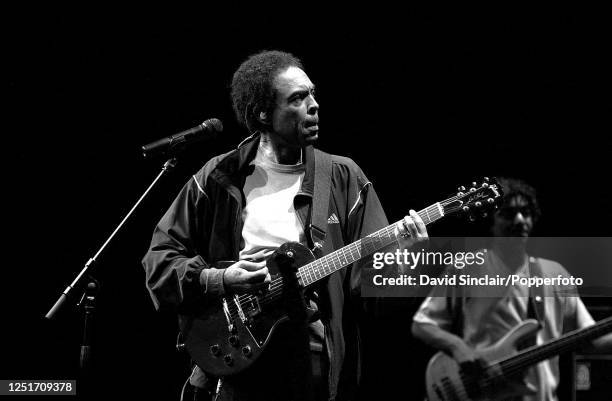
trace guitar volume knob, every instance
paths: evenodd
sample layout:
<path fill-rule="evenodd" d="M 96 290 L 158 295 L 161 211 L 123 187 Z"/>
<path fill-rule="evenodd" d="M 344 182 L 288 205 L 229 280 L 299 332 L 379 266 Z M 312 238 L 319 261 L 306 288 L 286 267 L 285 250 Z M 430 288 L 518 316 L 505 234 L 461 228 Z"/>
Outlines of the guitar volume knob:
<path fill-rule="evenodd" d="M 217 356 L 219 356 L 221 352 L 220 346 L 217 344 L 215 344 L 210 347 L 211 354 L 216 357 Z"/>
<path fill-rule="evenodd" d="M 230 336 L 228 340 L 231 345 L 235 347 L 237 347 L 239 344 L 239 340 L 237 336 L 233 335 L 231 336 Z"/>
<path fill-rule="evenodd" d="M 233 359 L 231 355 L 230 354 L 226 354 L 224 357 L 224 361 L 227 366 L 229 366 L 233 365 Z"/>
<path fill-rule="evenodd" d="M 242 352 L 244 356 L 248 357 L 252 355 L 252 351 L 250 346 L 249 345 L 245 345 L 247 346 L 242 347 Z"/>

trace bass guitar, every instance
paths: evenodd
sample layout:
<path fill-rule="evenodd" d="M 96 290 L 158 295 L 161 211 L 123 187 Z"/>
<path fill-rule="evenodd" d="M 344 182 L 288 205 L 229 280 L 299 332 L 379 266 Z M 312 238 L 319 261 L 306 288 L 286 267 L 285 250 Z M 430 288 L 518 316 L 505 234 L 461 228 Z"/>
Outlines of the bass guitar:
<path fill-rule="evenodd" d="M 466 372 L 450 355 L 440 352 L 433 356 L 428 365 L 426 373 L 426 387 L 429 401 L 460 401 L 501 400 L 532 393 L 526 386 L 518 382 L 527 368 L 539 362 L 557 355 L 577 348 L 586 342 L 612 331 L 612 316 L 590 327 L 573 331 L 545 344 L 532 346 L 517 352 L 519 345 L 533 340 L 540 326 L 536 320 L 530 319 L 519 324 L 492 346 L 475 351 L 481 366 Z"/>

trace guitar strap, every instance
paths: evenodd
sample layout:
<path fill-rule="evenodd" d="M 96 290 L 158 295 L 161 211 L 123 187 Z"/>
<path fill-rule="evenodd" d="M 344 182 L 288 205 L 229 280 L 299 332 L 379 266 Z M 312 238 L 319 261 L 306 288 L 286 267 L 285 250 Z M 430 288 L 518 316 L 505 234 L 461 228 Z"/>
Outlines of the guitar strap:
<path fill-rule="evenodd" d="M 331 155 L 314 148 L 315 174 L 313 200 L 312 204 L 310 230 L 311 236 L 315 247 L 315 251 L 320 254 L 316 256 L 321 256 L 321 252 L 328 251 L 325 243 L 327 232 L 327 224 L 329 209 L 329 201 L 331 189 L 331 176 L 332 170 Z"/>
<path fill-rule="evenodd" d="M 544 305 L 544 291 L 543 286 L 531 286 L 529 289 L 529 295 L 528 310 L 527 312 L 528 318 L 536 319 L 540 324 L 542 328 L 545 323 L 544 316 L 545 318 Z M 531 256 L 529 258 L 529 264 L 528 268 L 530 277 L 543 277 L 540 261 L 536 258 Z"/>

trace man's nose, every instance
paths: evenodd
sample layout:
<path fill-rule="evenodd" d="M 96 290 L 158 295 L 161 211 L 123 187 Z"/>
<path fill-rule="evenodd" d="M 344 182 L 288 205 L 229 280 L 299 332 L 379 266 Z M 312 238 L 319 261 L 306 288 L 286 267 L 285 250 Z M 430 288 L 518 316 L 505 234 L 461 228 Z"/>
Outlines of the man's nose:
<path fill-rule="evenodd" d="M 308 105 L 308 111 L 307 109 L 308 114 L 313 115 L 317 113 L 319 109 L 319 106 L 314 97 L 314 96 L 311 95 L 310 97 L 310 101 Z"/>
<path fill-rule="evenodd" d="M 514 219 L 515 223 L 524 223 L 525 221 L 525 217 L 521 212 L 517 212 Z"/>

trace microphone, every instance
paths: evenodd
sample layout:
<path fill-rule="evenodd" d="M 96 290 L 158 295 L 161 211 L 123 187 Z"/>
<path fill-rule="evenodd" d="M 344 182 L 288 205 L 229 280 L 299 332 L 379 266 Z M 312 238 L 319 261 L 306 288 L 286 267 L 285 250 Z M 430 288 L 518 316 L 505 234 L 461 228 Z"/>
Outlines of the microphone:
<path fill-rule="evenodd" d="M 213 118 L 205 121 L 197 126 L 170 136 L 158 140 L 143 146 L 142 145 L 143 157 L 149 157 L 155 154 L 169 154 L 177 152 L 181 150 L 188 144 L 214 138 L 218 132 L 223 132 L 223 124 L 219 119 Z"/>

